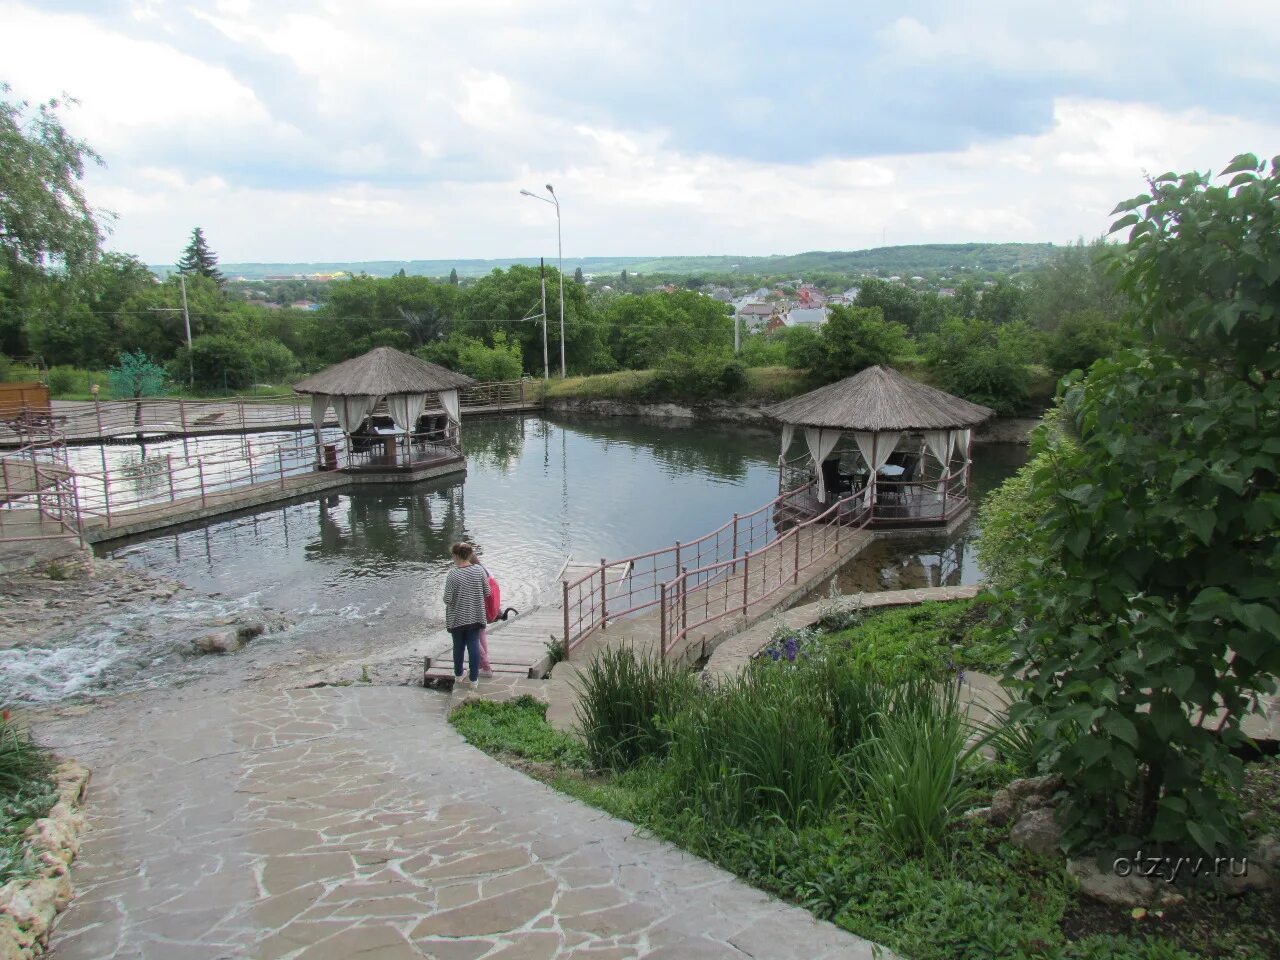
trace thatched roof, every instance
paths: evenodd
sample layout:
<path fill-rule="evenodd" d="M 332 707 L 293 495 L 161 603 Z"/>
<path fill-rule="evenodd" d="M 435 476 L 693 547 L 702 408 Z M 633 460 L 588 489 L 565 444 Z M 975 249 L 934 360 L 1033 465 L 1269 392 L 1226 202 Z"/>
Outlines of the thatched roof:
<path fill-rule="evenodd" d="M 361 356 L 331 366 L 295 384 L 293 390 L 299 393 L 318 393 L 343 396 L 373 395 L 378 396 L 407 393 L 425 393 L 471 386 L 477 382 L 471 378 L 388 347 L 378 347 Z"/>
<path fill-rule="evenodd" d="M 764 412 L 782 422 L 796 425 L 860 431 L 896 431 L 963 428 L 977 425 L 993 415 L 995 411 L 909 379 L 891 367 L 872 366 L 851 377 L 766 408 Z"/>

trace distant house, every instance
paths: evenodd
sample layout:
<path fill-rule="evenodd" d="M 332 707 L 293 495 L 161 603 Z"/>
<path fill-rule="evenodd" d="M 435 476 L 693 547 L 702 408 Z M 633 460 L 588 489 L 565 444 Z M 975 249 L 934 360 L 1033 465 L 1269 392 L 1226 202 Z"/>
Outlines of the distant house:
<path fill-rule="evenodd" d="M 764 329 L 766 334 L 771 334 L 786 326 L 784 319 L 781 313 L 775 313 L 769 320 Z"/>
<path fill-rule="evenodd" d="M 736 313 L 746 328 L 751 330 L 767 324 L 775 317 L 780 317 L 780 312 L 776 304 L 754 303 L 744 304 Z"/>
<path fill-rule="evenodd" d="M 320 304 L 310 300 L 298 300 L 290 304 L 290 307 L 294 309 L 312 311 L 319 310 Z"/>
<path fill-rule="evenodd" d="M 791 309 L 786 316 L 785 321 L 786 325 L 794 327 L 800 326 L 819 327 L 825 323 L 829 312 L 826 307 L 821 306 L 817 307 L 796 307 Z"/>
<path fill-rule="evenodd" d="M 843 292 L 843 296 L 851 303 L 856 301 L 860 291 L 860 287 L 854 286 Z"/>

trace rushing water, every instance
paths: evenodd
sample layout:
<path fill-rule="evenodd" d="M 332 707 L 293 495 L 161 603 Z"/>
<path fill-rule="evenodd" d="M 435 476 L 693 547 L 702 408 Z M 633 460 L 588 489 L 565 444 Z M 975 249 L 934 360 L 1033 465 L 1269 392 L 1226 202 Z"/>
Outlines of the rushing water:
<path fill-rule="evenodd" d="M 340 646 L 371 637 L 406 637 L 438 629 L 443 616 L 442 591 L 452 541 L 467 540 L 481 547 L 482 559 L 502 585 L 505 604 L 523 610 L 551 598 L 556 576 L 567 558 L 592 563 L 656 549 L 709 532 L 736 512 L 747 513 L 775 497 L 777 436 L 769 429 L 612 419 L 511 418 L 473 421 L 464 426 L 468 476 L 411 485 L 371 485 L 217 518 L 203 524 L 104 545 L 103 554 L 181 581 L 208 598 L 182 605 L 176 601 L 116 613 L 45 650 L 0 650 L 5 676 L 0 693 L 19 699 L 46 700 L 175 676 L 183 670 L 191 623 L 268 608 L 286 614 L 296 625 L 278 638 L 297 644 L 326 631 Z M 951 535 L 876 544 L 841 572 L 839 579 L 843 592 L 974 582 L 980 577 L 973 548 L 978 532 L 972 521 Z M 978 447 L 972 477 L 978 497 L 1011 473 L 1026 455 L 1022 447 Z M 140 459 L 137 447 L 116 446 L 105 453 L 113 465 Z M 188 440 L 200 453 L 227 448 L 228 437 Z M 161 455 L 178 440 L 148 445 L 147 458 Z M 101 459 L 96 448 L 78 448 L 78 458 Z M 291 439 L 293 435 L 270 435 L 261 441 Z"/>

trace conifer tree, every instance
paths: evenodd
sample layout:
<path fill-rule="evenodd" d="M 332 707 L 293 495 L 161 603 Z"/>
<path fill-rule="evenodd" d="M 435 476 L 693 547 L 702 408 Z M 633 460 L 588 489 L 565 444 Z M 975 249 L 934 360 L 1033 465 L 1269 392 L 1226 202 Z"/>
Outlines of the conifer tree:
<path fill-rule="evenodd" d="M 449 283 L 455 286 L 459 284 L 459 279 L 458 274 L 456 268 L 452 268 L 450 272 L 449 277 Z"/>
<path fill-rule="evenodd" d="M 179 272 L 189 275 L 199 275 L 213 279 L 217 284 L 222 284 L 225 278 L 217 268 L 218 259 L 216 254 L 210 250 L 200 227 L 196 227 L 193 231 L 191 240 L 177 265 Z"/>
<path fill-rule="evenodd" d="M 574 275 L 574 280 L 576 283 L 581 284 L 584 282 L 584 276 L 581 267 L 576 267 Z"/>

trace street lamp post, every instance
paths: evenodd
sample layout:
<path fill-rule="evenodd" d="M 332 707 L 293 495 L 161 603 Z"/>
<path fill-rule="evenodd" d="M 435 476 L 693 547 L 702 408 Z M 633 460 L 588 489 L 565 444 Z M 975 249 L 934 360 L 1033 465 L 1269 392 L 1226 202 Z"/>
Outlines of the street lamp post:
<path fill-rule="evenodd" d="M 559 201 L 551 184 L 545 184 L 550 197 L 545 197 L 528 190 L 520 190 L 521 194 L 554 205 L 557 216 L 557 234 L 559 273 L 560 313 L 560 336 L 561 370 L 562 379 L 566 376 L 564 312 L 564 276 L 562 246 L 562 237 L 560 207 Z"/>

